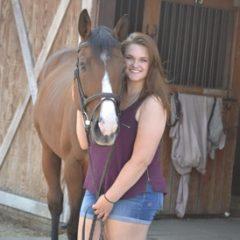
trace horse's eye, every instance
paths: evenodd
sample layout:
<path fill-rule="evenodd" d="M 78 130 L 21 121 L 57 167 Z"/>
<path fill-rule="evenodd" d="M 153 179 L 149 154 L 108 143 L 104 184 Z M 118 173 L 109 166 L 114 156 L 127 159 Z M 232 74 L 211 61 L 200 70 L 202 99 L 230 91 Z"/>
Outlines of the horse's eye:
<path fill-rule="evenodd" d="M 79 68 L 81 71 L 85 71 L 86 69 L 86 63 L 82 61 L 80 61 L 79 64 Z"/>

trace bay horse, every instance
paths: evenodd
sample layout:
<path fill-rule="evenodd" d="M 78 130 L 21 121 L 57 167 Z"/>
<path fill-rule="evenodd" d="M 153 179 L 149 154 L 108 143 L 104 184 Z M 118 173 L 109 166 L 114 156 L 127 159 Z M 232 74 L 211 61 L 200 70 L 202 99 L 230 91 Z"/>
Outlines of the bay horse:
<path fill-rule="evenodd" d="M 39 78 L 39 88 L 38 97 L 34 109 L 34 124 L 40 139 L 42 146 L 42 165 L 43 171 L 48 187 L 47 197 L 48 205 L 51 215 L 51 240 L 58 240 L 58 230 L 59 220 L 63 207 L 63 193 L 61 187 L 61 167 L 63 164 L 63 173 L 68 192 L 70 211 L 70 215 L 67 227 L 68 240 L 77 240 L 77 232 L 79 216 L 79 211 L 82 199 L 83 191 L 83 183 L 88 163 L 88 158 L 87 151 L 81 148 L 77 137 L 76 126 L 77 111 L 81 111 L 84 121 L 85 128 L 89 129 L 91 140 L 103 145 L 111 145 L 116 137 L 118 126 L 117 105 L 118 99 L 122 86 L 122 78 L 124 67 L 124 60 L 121 51 L 120 42 L 127 36 L 127 19 L 124 15 L 118 22 L 113 31 L 103 25 L 91 30 L 91 20 L 88 14 L 87 10 L 83 10 L 79 16 L 78 29 L 81 39 L 78 49 L 65 49 L 59 51 L 49 58 L 44 66 Z"/>

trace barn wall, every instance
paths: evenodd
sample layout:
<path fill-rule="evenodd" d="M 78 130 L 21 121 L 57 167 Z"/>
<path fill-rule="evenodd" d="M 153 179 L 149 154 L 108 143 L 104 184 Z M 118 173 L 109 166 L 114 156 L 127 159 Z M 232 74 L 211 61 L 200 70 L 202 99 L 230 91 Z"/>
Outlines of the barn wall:
<path fill-rule="evenodd" d="M 182 86 L 171 86 L 171 91 L 176 92 L 184 92 L 192 94 L 208 95 L 213 96 L 224 96 L 223 118 L 226 135 L 226 145 L 223 150 L 217 151 L 215 160 L 208 159 L 207 165 L 206 174 L 202 175 L 195 170 L 192 171 L 191 176 L 189 190 L 189 197 L 186 214 L 221 214 L 230 209 L 234 158 L 236 146 L 237 133 L 236 128 L 238 124 L 238 119 L 240 91 L 240 81 L 239 66 L 240 62 L 239 55 L 239 36 L 240 32 L 239 27 L 239 8 L 234 7 L 233 1 L 223 0 L 204 0 L 204 6 L 225 9 L 234 9 L 236 16 L 235 35 L 233 45 L 232 53 L 231 72 L 232 78 L 230 82 L 230 86 L 228 91 L 220 91 L 216 89 L 210 90 L 190 87 L 186 88 Z M 163 160 L 164 174 L 166 177 L 168 185 L 168 193 L 165 198 L 163 213 L 167 214 L 174 214 L 175 210 L 178 187 L 180 177 L 175 170 L 171 162 L 171 140 L 169 137 L 169 128 L 167 128 L 162 141 L 161 155 Z M 151 1 L 145 0 L 145 4 L 142 31 L 147 33 L 157 40 L 158 36 L 161 4 L 162 1 L 154 0 Z M 111 17 L 113 11 L 115 11 L 116 0 L 112 4 L 112 10 L 107 10 L 103 7 L 100 7 L 99 19 L 100 23 L 108 24 L 113 27 L 113 19 L 107 19 L 107 11 L 111 11 Z M 173 0 L 171 1 L 187 4 L 194 4 L 193 0 Z M 105 2 L 107 0 L 101 0 L 100 5 Z"/>
<path fill-rule="evenodd" d="M 233 96 L 238 100 L 239 106 L 240 108 L 240 10 L 238 9 L 236 16 L 236 38 L 235 53 L 234 58 L 233 81 L 233 85 L 231 91 Z M 240 116 L 239 114 L 238 129 L 238 134 L 237 147 L 235 156 L 235 160 L 233 172 L 233 179 L 232 192 L 233 196 L 238 196 L 237 201 L 239 204 L 240 196 Z M 238 204 L 234 204 L 234 200 L 233 203 L 233 208 L 237 208 L 238 212 L 240 209 L 240 205 Z"/>
<path fill-rule="evenodd" d="M 191 175 L 190 193 L 187 213 L 192 214 L 221 213 L 229 209 L 231 197 L 231 183 L 236 140 L 236 133 L 235 128 L 237 124 L 239 103 L 225 101 L 224 116 L 224 120 L 227 131 L 227 144 L 224 150 L 218 152 L 215 161 L 209 160 L 206 174 L 202 176 L 194 170 Z M 32 122 L 33 110 L 32 103 L 29 103 L 9 151 L 0 169 L 0 190 L 38 200 L 46 202 L 46 184 L 41 169 L 41 146 Z M 28 85 L 20 46 L 11 4 L 10 0 L 0 0 L 0 7 L 0 92 L 0 146 L 3 141 L 18 105 L 22 102 L 25 96 Z M 34 61 L 36 60 L 40 52 L 52 21 L 58 7 L 60 0 L 54 0 L 50 1 L 46 0 L 41 1 L 33 0 L 21 0 L 21 4 Z M 65 16 L 50 53 L 52 53 L 63 47 L 77 46 L 78 39 L 77 28 L 77 23 L 81 5 L 81 0 L 71 0 Z M 174 213 L 175 204 L 179 177 L 173 168 L 170 159 L 171 142 L 168 136 L 168 128 L 163 139 L 163 150 L 162 154 L 164 161 L 164 172 L 168 180 L 169 194 L 165 198 L 164 212 L 168 214 Z M 154 37 L 155 31 L 159 22 L 158 12 L 161 3 L 157 0 L 152 0 L 151 3 L 146 4 L 143 23 L 143 31 L 148 31 Z M 239 51 L 240 21 L 238 16 L 236 47 L 234 59 L 232 91 L 232 96 L 239 101 L 240 83 L 239 66 L 240 62 L 239 55 Z M 104 16 L 102 10 L 104 7 L 103 1 L 93 0 L 93 5 L 92 13 L 95 17 L 94 24 Z M 221 0 L 220 3 L 225 7 L 229 7 L 229 1 Z M 111 18 L 111 22 L 110 27 L 114 23 Z M 205 1 L 209 4 L 214 1 Z M 101 10 L 98 12 L 99 5 Z"/>
<path fill-rule="evenodd" d="M 0 48 L 0 52 L 1 56 L 0 61 L 0 108 L 1 112 L 0 117 L 0 142 L 2 142 L 17 106 L 18 103 L 23 100 L 24 95 L 27 84 L 26 80 L 21 82 L 19 79 L 26 79 L 26 75 L 24 70 L 24 66 L 22 60 L 20 47 L 19 46 L 17 33 L 16 31 L 14 19 L 11 7 L 11 2 L 7 0 L 0 1 L 0 17 L 1 21 L 0 30 L 0 37 L 1 41 Z"/>
<path fill-rule="evenodd" d="M 189 197 L 186 212 L 186 214 L 220 214 L 229 211 L 231 202 L 231 191 L 233 171 L 234 158 L 237 134 L 236 129 L 238 122 L 238 105 L 236 101 L 234 102 L 224 101 L 223 114 L 223 120 L 226 133 L 226 144 L 223 150 L 217 150 L 215 160 L 208 159 L 206 169 L 206 173 L 203 175 L 193 169 L 190 175 L 189 193 Z M 167 129 L 163 138 L 162 147 L 162 156 L 164 168 L 164 173 L 167 179 L 168 187 L 168 193 L 165 198 L 164 211 L 165 214 L 174 214 L 175 210 L 178 187 L 180 176 L 173 167 L 170 157 L 171 153 L 171 140 L 169 137 L 169 129 Z"/>
<path fill-rule="evenodd" d="M 235 51 L 234 59 L 233 80 L 233 84 L 231 90 L 233 97 L 237 99 L 240 105 L 240 91 L 239 93 L 240 85 L 240 11 L 238 8 L 236 15 L 236 22 L 235 26 L 236 32 L 235 40 L 236 38 L 234 53 Z"/>
<path fill-rule="evenodd" d="M 29 102 L 14 139 L 8 152 L 0 169 L 0 190 L 38 200 L 46 202 L 46 184 L 41 169 L 41 146 L 35 130 L 33 126 L 33 107 L 31 102 Z M 28 84 L 15 22 L 11 5 L 11 1 L 7 0 L 0 1 L 0 17 L 1 21 L 0 28 L 0 37 L 1 41 L 0 50 L 0 108 L 1 112 L 0 117 L 0 145 L 2 143 L 18 105 L 22 102 L 25 96 Z M 46 0 L 41 1 L 23 0 L 20 1 L 34 61 L 37 59 L 47 35 L 54 16 L 61 1 L 54 0 L 50 1 Z M 71 0 L 59 31 L 54 42 L 51 53 L 63 47 L 77 47 L 78 39 L 77 23 L 79 14 L 81 7 L 81 0 Z"/>
<path fill-rule="evenodd" d="M 239 8 L 235 8 L 235 30 L 233 42 L 232 55 L 231 72 L 232 77 L 228 91 L 220 93 L 218 95 L 224 95 L 223 99 L 224 105 L 222 114 L 226 136 L 226 144 L 223 150 L 217 150 L 215 160 L 208 159 L 207 164 L 206 173 L 202 175 L 193 169 L 190 177 L 189 194 L 189 198 L 186 211 L 186 214 L 220 214 L 230 210 L 231 206 L 233 169 L 235 158 L 237 135 L 237 127 L 239 123 L 239 111 L 240 83 L 239 66 L 240 62 L 239 55 L 239 35 L 240 33 Z M 168 129 L 164 137 L 162 146 L 163 152 L 163 158 L 165 169 L 165 174 L 168 184 L 168 190 L 169 194 L 166 196 L 164 208 L 164 213 L 169 214 L 174 214 L 175 210 L 178 187 L 180 176 L 175 170 L 171 162 L 171 141 L 168 136 Z M 233 2 L 224 0 L 220 1 L 215 1 L 204 1 L 205 6 L 227 9 L 233 9 Z M 205 89 L 184 88 L 175 86 L 170 90 L 204 95 Z M 214 89 L 207 94 L 209 95 L 217 93 Z M 155 22 L 150 21 L 150 25 L 158 24 L 157 23 L 156 19 Z M 189 3 L 191 1 L 186 0 L 185 3 Z M 182 0 L 178 2 L 183 2 Z"/>

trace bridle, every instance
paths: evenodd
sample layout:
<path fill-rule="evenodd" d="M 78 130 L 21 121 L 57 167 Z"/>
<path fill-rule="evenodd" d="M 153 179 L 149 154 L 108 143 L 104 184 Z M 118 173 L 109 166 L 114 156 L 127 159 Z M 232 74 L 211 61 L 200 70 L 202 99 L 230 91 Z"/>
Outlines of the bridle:
<path fill-rule="evenodd" d="M 111 93 L 97 93 L 91 96 L 87 97 L 83 89 L 80 77 L 79 62 L 79 55 L 77 58 L 76 68 L 74 72 L 74 78 L 77 82 L 78 91 L 80 99 L 79 104 L 80 102 L 80 110 L 82 113 L 84 120 L 84 125 L 88 141 L 89 144 L 90 142 L 90 132 L 91 124 L 94 119 L 97 110 L 104 101 L 109 100 L 113 102 L 117 110 L 117 115 L 119 118 L 120 112 L 120 101 L 123 94 L 124 88 L 124 80 L 122 75 L 121 83 L 121 87 L 120 94 L 118 95 Z M 104 166 L 104 169 L 100 180 L 99 189 L 97 190 L 96 197 L 98 199 L 101 193 L 101 188 L 103 184 L 104 179 L 109 169 L 109 165 L 112 158 L 112 155 L 114 151 L 114 144 L 111 148 Z M 101 100 L 97 103 L 92 112 L 91 115 L 88 114 L 87 109 L 88 104 L 96 99 L 100 99 Z M 91 226 L 89 239 L 93 239 L 94 230 L 97 219 L 97 215 L 94 215 L 94 218 Z M 84 218 L 82 234 L 82 239 L 85 240 L 85 231 L 86 217 L 86 213 L 84 217 Z M 88 44 L 85 40 L 85 42 L 80 43 L 78 51 L 78 55 L 82 47 L 86 46 Z M 90 167 L 93 168 L 91 159 L 89 153 L 89 157 Z"/>
<path fill-rule="evenodd" d="M 80 111 L 82 112 L 84 120 L 84 126 L 88 136 L 89 132 L 89 131 L 96 112 L 97 110 L 103 102 L 107 100 L 113 102 L 117 110 L 117 114 L 119 117 L 120 109 L 119 111 L 120 100 L 122 96 L 124 88 L 124 82 L 122 78 L 121 81 L 121 87 L 120 94 L 117 95 L 113 93 L 109 93 L 105 92 L 101 93 L 97 93 L 91 96 L 87 97 L 83 89 L 80 77 L 79 62 L 79 55 L 77 58 L 76 68 L 74 72 L 74 78 L 77 82 L 78 91 L 80 99 L 79 104 L 80 102 Z M 92 112 L 91 115 L 88 114 L 87 109 L 88 104 L 96 99 L 100 99 L 101 100 L 97 103 Z M 89 44 L 87 43 L 89 42 L 85 41 L 81 43 L 80 44 L 77 52 L 79 53 L 83 47 L 84 47 Z"/>

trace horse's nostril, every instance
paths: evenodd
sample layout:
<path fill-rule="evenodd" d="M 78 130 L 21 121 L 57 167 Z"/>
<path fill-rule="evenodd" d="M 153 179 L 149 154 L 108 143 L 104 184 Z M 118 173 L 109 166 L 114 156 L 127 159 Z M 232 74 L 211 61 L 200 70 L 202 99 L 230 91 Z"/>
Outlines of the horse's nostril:
<path fill-rule="evenodd" d="M 115 121 L 115 123 L 112 122 L 108 124 L 102 119 L 100 120 L 99 118 L 98 125 L 98 126 L 103 136 L 108 136 L 116 132 L 118 125 Z"/>
<path fill-rule="evenodd" d="M 100 126 L 103 127 L 104 125 L 104 120 L 101 118 L 99 118 L 98 122 L 99 128 Z"/>
<path fill-rule="evenodd" d="M 103 134 L 104 136 L 105 134 L 104 135 L 105 130 L 104 121 L 103 120 L 99 121 L 101 120 L 98 121 L 98 126 L 100 130 Z"/>

